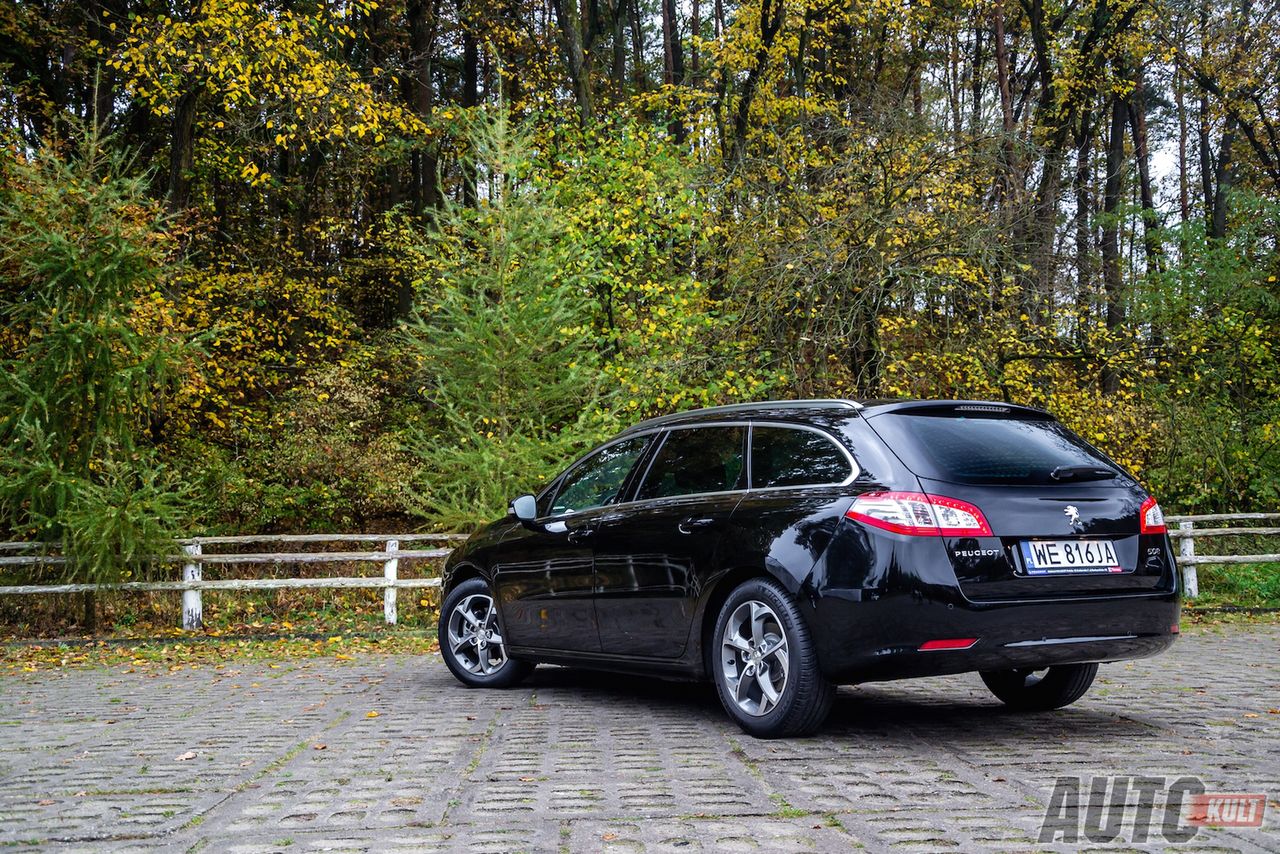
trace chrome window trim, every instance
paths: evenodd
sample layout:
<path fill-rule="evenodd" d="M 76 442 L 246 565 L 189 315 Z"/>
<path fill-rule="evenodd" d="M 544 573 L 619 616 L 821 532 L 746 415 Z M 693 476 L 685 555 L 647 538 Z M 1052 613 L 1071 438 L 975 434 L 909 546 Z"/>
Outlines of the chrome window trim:
<path fill-rule="evenodd" d="M 753 423 L 752 435 L 748 443 L 749 459 L 754 447 L 754 426 L 806 431 L 820 435 L 840 451 L 849 466 L 850 474 L 842 482 L 826 482 L 783 485 L 785 486 L 757 487 L 752 486 L 749 478 L 749 491 L 770 491 L 809 488 L 848 486 L 854 482 L 862 471 L 850 451 L 829 432 L 809 425 L 781 422 L 769 421 Z"/>
<path fill-rule="evenodd" d="M 809 425 L 773 420 L 732 420 L 649 427 L 638 431 L 624 433 L 594 449 L 590 456 L 582 458 L 553 481 L 552 486 L 557 489 L 562 480 L 596 454 L 620 442 L 660 433 L 669 433 L 673 431 L 714 427 L 745 427 L 748 431 L 745 463 L 748 467 L 748 488 L 699 493 L 617 502 L 577 511 L 539 517 L 538 522 L 564 520 L 582 513 L 647 504 L 658 501 L 676 501 L 688 498 L 704 498 L 738 494 L 744 495 L 809 488 L 838 488 L 853 485 L 862 471 L 852 453 L 829 431 Z M 801 484 L 770 487 L 750 487 L 751 431 L 754 426 L 776 427 L 812 432 L 824 437 L 842 453 L 851 468 L 849 477 L 838 483 Z M 641 475 L 637 486 L 642 483 L 661 448 L 659 447 Z"/>

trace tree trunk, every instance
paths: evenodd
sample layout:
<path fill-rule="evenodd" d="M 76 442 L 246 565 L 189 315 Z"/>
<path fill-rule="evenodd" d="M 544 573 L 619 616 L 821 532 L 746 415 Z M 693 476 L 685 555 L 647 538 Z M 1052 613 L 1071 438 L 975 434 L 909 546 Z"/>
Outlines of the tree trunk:
<path fill-rule="evenodd" d="M 458 0 L 459 15 L 462 28 L 463 56 L 463 76 L 462 107 L 469 109 L 479 106 L 479 52 L 470 17 L 464 16 L 466 0 Z M 464 162 L 462 169 L 462 197 L 464 206 L 474 207 L 477 201 L 476 170 L 474 162 Z"/>
<path fill-rule="evenodd" d="M 585 124 L 590 123 L 594 115 L 593 94 L 591 88 L 589 58 L 584 50 L 582 24 L 576 0 L 550 0 L 560 34 L 560 39 L 572 88 L 578 108 L 581 122 Z"/>
<path fill-rule="evenodd" d="M 1210 231 L 1210 238 L 1221 239 L 1226 237 L 1227 228 L 1228 196 L 1234 182 L 1235 172 L 1232 152 L 1237 125 L 1234 115 L 1228 115 L 1215 167 L 1215 182 L 1216 187 L 1213 200 L 1213 212 Z"/>
<path fill-rule="evenodd" d="M 194 125 L 201 88 L 195 85 L 181 96 L 175 106 L 171 126 L 171 138 L 168 183 L 168 207 L 171 212 L 178 212 L 188 207 L 190 196 L 190 182 L 194 152 Z"/>
<path fill-rule="evenodd" d="M 662 22 L 664 46 L 664 81 L 667 85 L 678 86 L 684 83 L 684 63 L 683 50 L 677 26 L 675 0 L 661 0 L 662 10 Z M 678 144 L 683 144 L 686 134 L 684 124 L 678 111 L 672 111 L 669 123 L 669 132 Z"/>
<path fill-rule="evenodd" d="M 1001 106 L 1002 126 L 1000 165 L 1000 175 L 997 181 L 997 198 L 1002 202 L 1006 200 L 1011 187 L 1011 177 L 1014 153 L 1013 143 L 1014 123 L 1012 100 L 1009 75 L 1009 66 L 1002 3 L 997 0 L 993 14 L 994 22 L 994 49 Z"/>
<path fill-rule="evenodd" d="M 1190 218 L 1190 198 L 1187 143 L 1188 139 L 1188 119 L 1185 101 L 1184 82 L 1180 66 L 1175 73 L 1174 90 L 1179 133 L 1178 142 L 1179 209 L 1181 225 L 1185 226 Z"/>
<path fill-rule="evenodd" d="M 408 27 L 408 55 L 405 63 L 407 71 L 402 83 L 403 96 L 413 114 L 425 123 L 433 116 L 434 88 L 432 78 L 434 67 L 434 49 L 439 17 L 439 0 L 410 0 L 404 8 Z M 415 215 L 420 216 L 439 206 L 442 200 L 439 190 L 438 157 L 435 142 L 427 141 L 414 146 L 409 155 L 409 206 Z M 411 276 L 401 276 L 398 284 L 395 310 L 398 317 L 407 317 L 413 309 L 415 291 Z"/>
<path fill-rule="evenodd" d="M 739 100 L 734 126 L 732 156 L 733 163 L 739 162 L 744 154 L 751 104 L 760 79 L 766 67 L 770 51 L 784 20 L 785 6 L 784 0 L 761 0 L 760 35 L 760 43 L 755 53 L 753 65 L 748 72 Z"/>
<path fill-rule="evenodd" d="M 699 0 L 692 0 L 691 19 L 690 71 L 692 76 L 696 79 L 699 71 L 699 41 L 701 34 L 701 28 L 700 5 Z"/>
<path fill-rule="evenodd" d="M 629 5 L 629 25 L 631 33 L 632 49 L 632 65 L 637 93 L 646 93 L 648 82 L 644 59 L 645 46 L 644 39 L 644 29 L 638 0 L 634 0 Z"/>
<path fill-rule="evenodd" d="M 1119 205 L 1122 194 L 1124 157 L 1124 138 L 1126 119 L 1125 105 L 1118 97 L 1112 97 L 1111 121 L 1107 145 L 1106 170 L 1102 212 L 1103 216 L 1101 249 L 1106 310 L 1105 321 L 1108 332 L 1117 330 L 1124 325 L 1125 312 L 1119 238 L 1120 231 Z M 1114 368 L 1107 366 L 1103 372 L 1103 388 L 1106 393 L 1113 394 L 1118 391 L 1118 376 Z"/>
<path fill-rule="evenodd" d="M 610 77 L 615 92 L 620 96 L 625 93 L 627 84 L 626 75 L 626 67 L 627 45 L 626 41 L 629 18 L 628 0 L 616 0 L 611 8 L 611 21 L 613 30 L 612 39 L 612 61 Z"/>
<path fill-rule="evenodd" d="M 1198 107 L 1198 146 L 1199 152 L 1201 188 L 1204 211 L 1206 230 L 1211 232 L 1213 227 L 1215 197 L 1213 179 L 1214 169 L 1210 133 L 1210 116 L 1207 91 L 1201 86 Z M 1200 20 L 1201 52 L 1205 56 L 1208 52 L 1208 5 L 1206 0 L 1200 7 Z"/>
<path fill-rule="evenodd" d="M 1149 161 L 1147 123 L 1146 118 L 1147 106 L 1143 70 L 1139 67 L 1135 73 L 1135 86 L 1129 106 L 1129 116 L 1134 148 L 1134 155 L 1138 168 L 1140 199 L 1142 210 L 1144 255 L 1148 271 L 1158 272 L 1163 269 L 1163 250 L 1159 234 L 1159 214 L 1155 208 Z"/>
<path fill-rule="evenodd" d="M 1076 302 L 1077 312 L 1077 331 L 1082 333 L 1093 288 L 1093 225 L 1091 191 L 1092 167 L 1092 153 L 1094 138 L 1094 123 L 1091 115 L 1084 117 L 1082 131 L 1078 141 L 1076 169 L 1073 181 L 1076 199 L 1076 250 L 1077 284 Z"/>

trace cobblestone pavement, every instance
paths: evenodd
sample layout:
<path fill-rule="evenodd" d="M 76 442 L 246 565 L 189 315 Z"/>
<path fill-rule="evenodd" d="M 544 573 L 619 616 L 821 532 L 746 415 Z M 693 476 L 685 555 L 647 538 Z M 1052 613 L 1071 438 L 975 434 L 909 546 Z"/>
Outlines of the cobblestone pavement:
<path fill-rule="evenodd" d="M 1280 626 L 1190 631 L 1171 652 L 1155 659 L 1105 666 L 1091 693 L 1073 707 L 1052 714 L 1016 715 L 1002 711 L 973 675 L 844 688 L 825 731 L 806 740 L 757 742 L 730 725 L 707 687 L 541 667 L 526 686 L 496 693 L 458 687 L 437 657 L 249 663 L 162 675 L 93 670 L 0 678 L 0 846 L 96 851 L 733 851 L 923 851 L 1038 850 L 1037 831 L 1056 775 L 1198 775 L 1212 790 L 1268 792 L 1267 827 L 1204 831 L 1176 850 L 1280 850 L 1280 655 Z"/>

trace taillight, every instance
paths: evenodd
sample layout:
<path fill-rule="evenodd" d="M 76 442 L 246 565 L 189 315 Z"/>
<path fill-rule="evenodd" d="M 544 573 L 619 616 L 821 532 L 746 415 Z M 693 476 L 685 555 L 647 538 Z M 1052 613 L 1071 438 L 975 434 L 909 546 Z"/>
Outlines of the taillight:
<path fill-rule="evenodd" d="M 1161 509 L 1155 497 L 1148 497 L 1140 507 L 1140 533 L 1145 534 L 1160 534 L 1167 533 L 1167 526 Z"/>
<path fill-rule="evenodd" d="M 848 518 L 899 534 L 923 536 L 992 536 L 991 529 L 981 511 L 973 504 L 951 498 L 912 492 L 874 492 L 860 495 L 846 514 Z"/>

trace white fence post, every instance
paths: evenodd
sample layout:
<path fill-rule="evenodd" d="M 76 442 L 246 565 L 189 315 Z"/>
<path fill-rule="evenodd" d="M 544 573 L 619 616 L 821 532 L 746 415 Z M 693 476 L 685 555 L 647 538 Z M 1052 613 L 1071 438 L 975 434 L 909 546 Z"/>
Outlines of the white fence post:
<path fill-rule="evenodd" d="M 1184 597 L 1189 598 L 1194 598 L 1198 596 L 1198 581 L 1197 568 L 1194 562 L 1195 554 L 1195 543 L 1192 533 L 1194 526 L 1194 521 L 1188 520 L 1179 522 L 1179 528 L 1182 535 L 1180 539 L 1180 557 L 1184 559 L 1191 558 L 1193 562 L 1185 562 L 1182 566 L 1184 589 Z"/>
<path fill-rule="evenodd" d="M 397 591 L 396 587 L 389 585 L 384 588 L 384 620 L 389 625 L 395 625 L 397 621 Z M 384 562 L 384 579 L 393 582 L 397 579 L 398 569 L 398 558 L 391 558 Z M 399 553 L 399 541 L 395 539 L 387 540 L 385 551 L 390 554 Z"/>
<path fill-rule="evenodd" d="M 194 630 L 202 628 L 202 592 L 198 589 L 184 590 L 182 595 L 183 611 L 182 626 L 184 630 Z M 184 564 L 183 575 L 183 581 L 202 581 L 202 564 L 198 561 L 189 561 Z M 198 540 L 183 546 L 184 552 L 190 557 L 199 557 L 202 553 L 202 546 Z"/>

